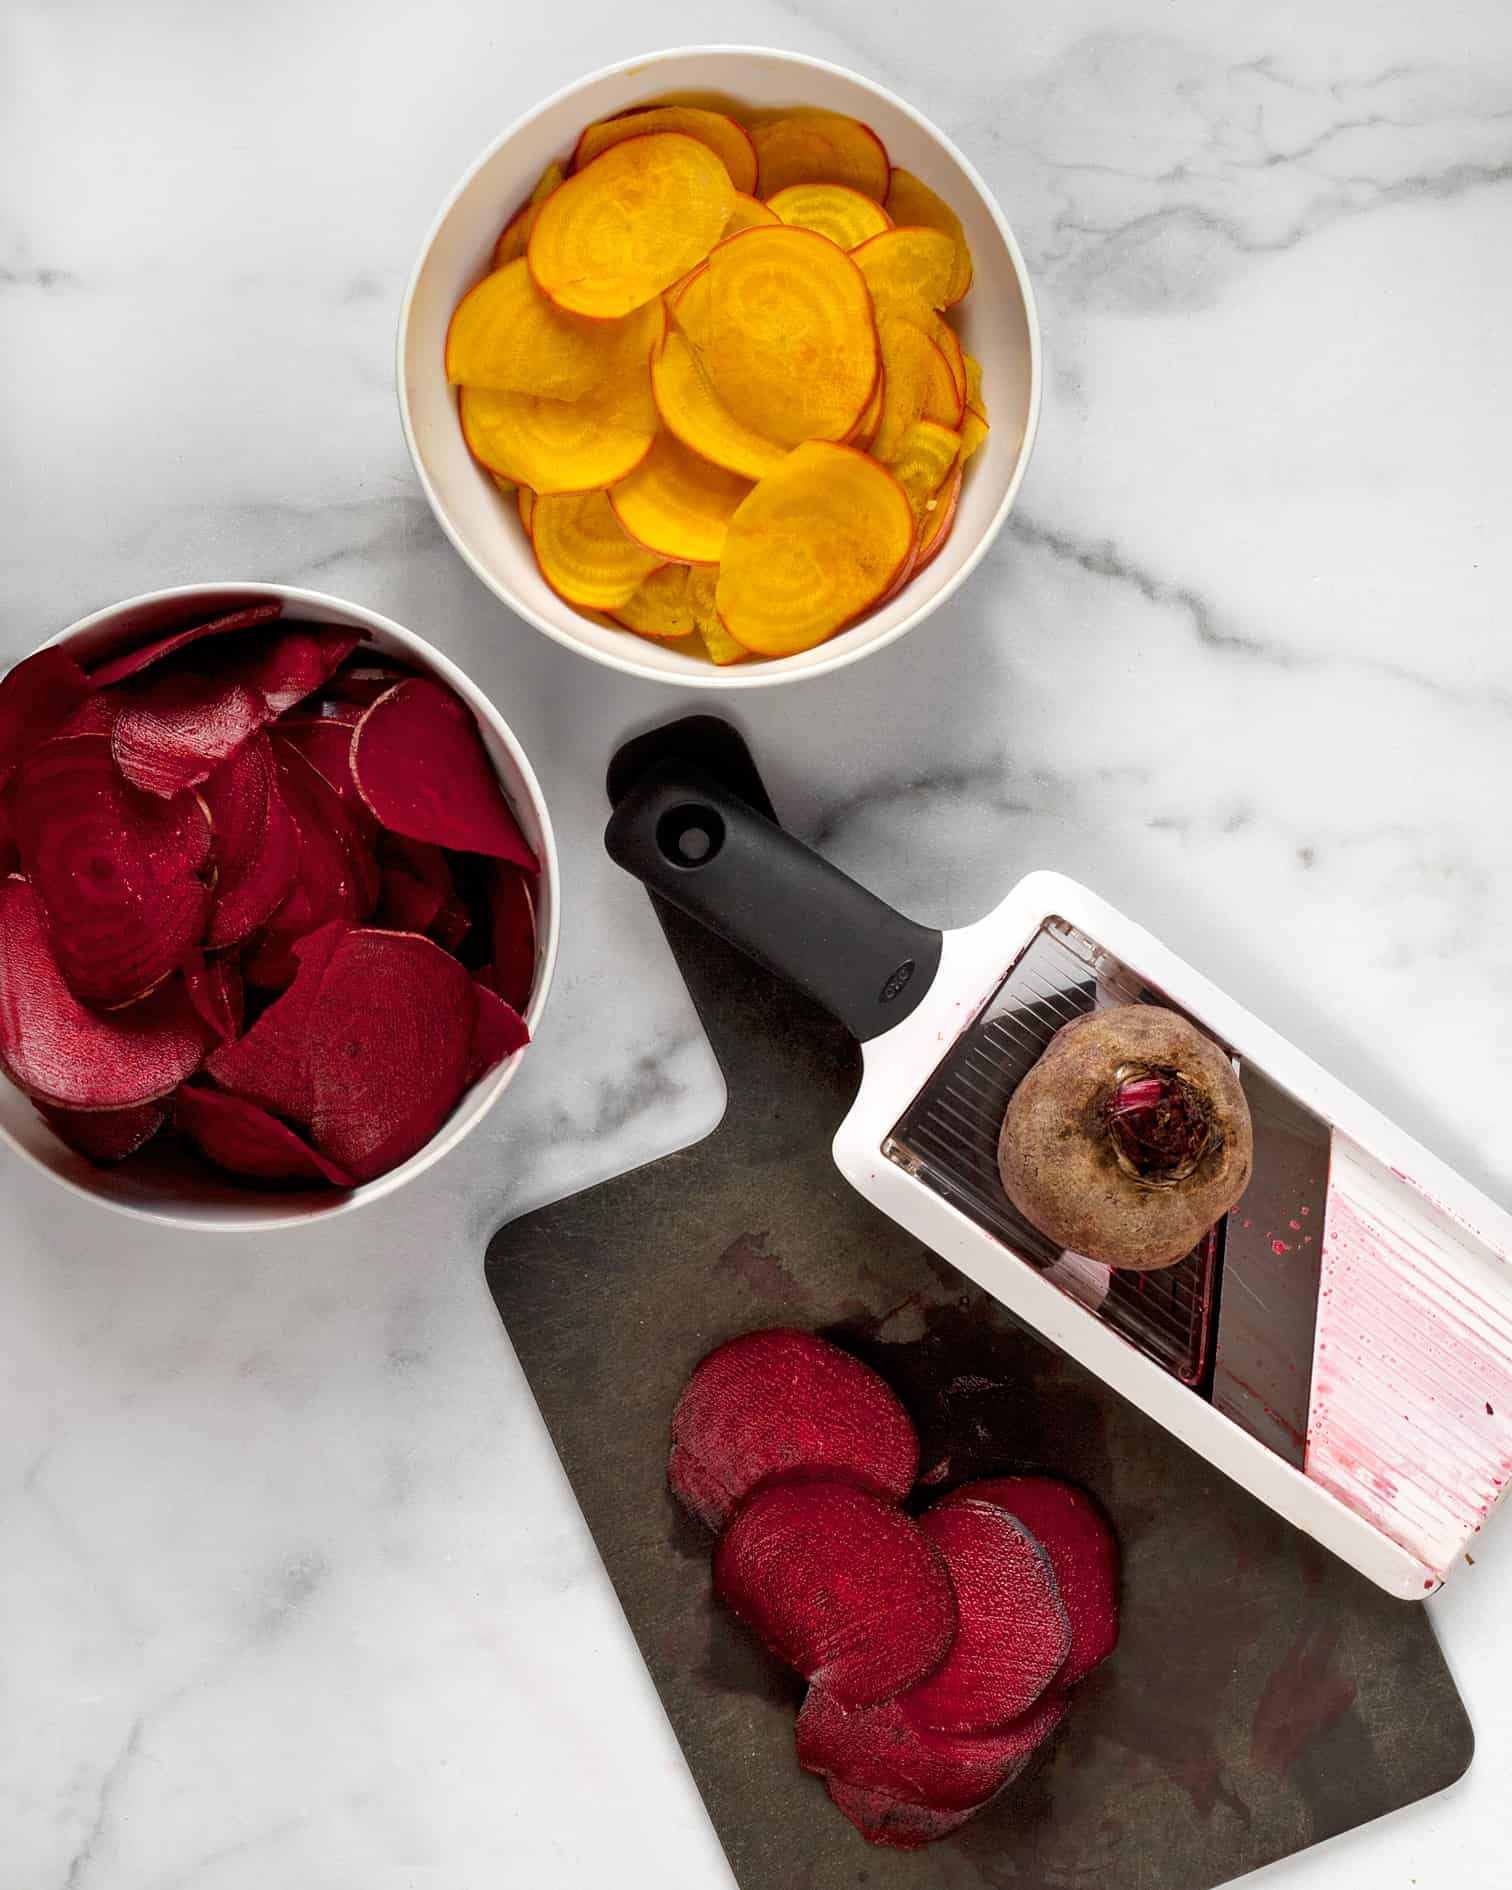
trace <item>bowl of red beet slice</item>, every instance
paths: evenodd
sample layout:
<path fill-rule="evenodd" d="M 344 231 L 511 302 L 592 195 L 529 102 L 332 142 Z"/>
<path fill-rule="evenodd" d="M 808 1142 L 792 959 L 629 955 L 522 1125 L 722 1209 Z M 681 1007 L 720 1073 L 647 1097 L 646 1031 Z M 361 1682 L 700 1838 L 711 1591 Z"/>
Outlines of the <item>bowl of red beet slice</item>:
<path fill-rule="evenodd" d="M 198 1229 L 257 1231 L 344 1212 L 391 1193 L 452 1149 L 498 1101 L 527 1051 L 547 998 L 557 943 L 557 866 L 549 816 L 529 760 L 495 707 L 445 655 L 394 622 L 330 595 L 255 582 L 151 592 L 84 618 L 0 678 L 0 1134 L 64 1184 L 137 1216 Z"/>

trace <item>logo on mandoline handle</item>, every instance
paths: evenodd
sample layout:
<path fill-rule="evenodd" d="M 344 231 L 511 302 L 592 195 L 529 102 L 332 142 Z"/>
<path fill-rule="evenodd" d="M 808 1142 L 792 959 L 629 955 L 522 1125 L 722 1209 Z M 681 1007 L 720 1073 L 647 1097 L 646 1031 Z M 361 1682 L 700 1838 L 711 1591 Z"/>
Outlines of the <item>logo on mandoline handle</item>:
<path fill-rule="evenodd" d="M 916 967 L 912 959 L 903 962 L 889 975 L 879 994 L 878 1002 L 885 1005 L 896 999 L 912 980 Z"/>

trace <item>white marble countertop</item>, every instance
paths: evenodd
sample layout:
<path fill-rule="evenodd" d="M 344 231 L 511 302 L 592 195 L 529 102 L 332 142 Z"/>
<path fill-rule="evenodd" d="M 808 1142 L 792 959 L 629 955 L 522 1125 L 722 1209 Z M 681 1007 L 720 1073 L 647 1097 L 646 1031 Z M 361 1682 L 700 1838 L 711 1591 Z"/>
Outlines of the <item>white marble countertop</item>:
<path fill-rule="evenodd" d="M 736 23 L 710 0 L 582 0 L 571 10 L 479 0 L 270 0 L 260 6 L 12 0 L 0 16 L 0 444 L 6 488 L 0 636 L 6 661 L 91 607 L 191 578 L 282 577 L 370 603 L 446 646 L 505 709 L 541 772 L 565 851 L 568 907 L 561 977 L 539 1044 L 501 1110 L 455 1157 L 390 1203 L 307 1236 L 224 1243 L 145 1233 L 6 1159 L 0 1176 L 0 1890 L 469 1890 L 476 1885 L 706 1887 L 728 1882 L 719 1851 L 483 1286 L 482 1246 L 506 1214 L 691 1138 L 718 1115 L 720 1085 L 642 894 L 601 856 L 601 766 L 619 737 L 692 701 L 587 665 L 506 616 L 448 550 L 410 475 L 390 389 L 396 305 L 422 231 L 460 169 L 522 109 L 588 67 L 663 44 L 732 37 L 821 53 L 883 79 L 939 121 L 988 175 L 1025 243 L 1050 359 L 1043 431 L 1015 523 L 961 597 L 918 635 L 834 679 L 743 699 L 739 711 L 789 821 L 920 917 L 962 922 L 1027 866 L 1055 864 L 1097 886 L 1504 1201 L 1512 1192 L 1506 1059 L 1512 1047 L 1512 454 L 1512 17 L 1502 0 L 1082 0 L 1011 10 L 952 0 L 911 8 L 753 0 Z M 1265 1890 L 1485 1885 L 1505 1879 L 1505 1783 L 1512 1760 L 1512 1537 L 1504 1520 L 1432 1609 L 1480 1737 L 1476 1766 L 1449 1794 L 1269 1871 Z"/>

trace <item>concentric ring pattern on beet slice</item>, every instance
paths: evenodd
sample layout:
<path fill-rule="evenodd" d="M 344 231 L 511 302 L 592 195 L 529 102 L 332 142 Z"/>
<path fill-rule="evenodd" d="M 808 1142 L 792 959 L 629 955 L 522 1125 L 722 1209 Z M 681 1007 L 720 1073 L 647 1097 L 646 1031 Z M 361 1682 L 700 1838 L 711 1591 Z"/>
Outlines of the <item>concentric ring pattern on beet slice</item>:
<path fill-rule="evenodd" d="M 353 1178 L 307 1143 L 294 1129 L 246 1098 L 186 1084 L 177 1093 L 174 1112 L 177 1123 L 202 1154 L 216 1166 L 242 1178 L 275 1182 L 350 1187 Z"/>
<path fill-rule="evenodd" d="M 915 1524 L 887 1500 L 844 1483 L 803 1482 L 774 1485 L 750 1497 L 731 1522 L 714 1552 L 714 1581 L 718 1594 L 779 1658 L 846 1704 L 867 1705 L 890 1699 L 925 1678 L 944 1659 L 955 1632 L 956 1604 L 943 1558 Z"/>
<path fill-rule="evenodd" d="M 470 709 L 451 692 L 429 679 L 415 678 L 398 684 L 369 706 L 356 730 L 351 760 L 361 795 L 380 824 L 391 831 L 452 849 L 499 857 L 533 872 L 538 865 L 508 805 Z"/>
<path fill-rule="evenodd" d="M 21 771 L 15 794 L 19 858 L 47 914 L 55 955 L 68 984 L 79 997 L 102 1006 L 133 1002 L 154 988 L 182 964 L 204 933 L 212 896 L 204 878 L 211 851 L 211 824 L 202 801 L 189 793 L 165 802 L 137 792 L 122 781 L 112 759 L 110 740 L 101 734 L 54 738 L 32 754 Z"/>
<path fill-rule="evenodd" d="M 310 1021 L 308 1062 L 313 1093 L 312 1138 L 318 1148 L 360 1181 L 374 1178 L 410 1158 L 431 1139 L 453 1109 L 463 1089 L 471 1057 L 478 1004 L 476 988 L 466 969 L 429 939 L 406 933 L 358 929 L 341 938 L 326 970 Z"/>
<path fill-rule="evenodd" d="M 53 955 L 40 900 L 26 880 L 14 876 L 0 883 L 0 1062 L 12 1081 L 35 1100 L 75 1110 L 119 1110 L 150 1102 L 170 1093 L 200 1064 L 210 1032 L 188 998 L 182 980 L 174 979 L 140 1002 L 118 1011 L 91 1011 L 72 993 Z"/>
<path fill-rule="evenodd" d="M 888 1385 L 868 1367 L 822 1339 L 797 1329 L 777 1328 L 748 1332 L 716 1348 L 696 1366 L 673 1413 L 668 1478 L 675 1496 L 697 1517 L 715 1530 L 722 1528 L 745 1496 L 769 1482 L 796 1475 L 850 1484 L 899 1501 L 910 1491 L 918 1466 L 918 1443 L 908 1415 Z"/>
<path fill-rule="evenodd" d="M 1035 1538 L 1049 1559 L 1071 1626 L 1072 1646 L 1056 1684 L 1061 1687 L 1075 1686 L 1115 1650 L 1119 1633 L 1119 1554 L 1116 1536 L 1106 1515 L 1092 1497 L 1073 1484 L 1048 1476 L 1017 1476 L 985 1479 L 960 1487 L 946 1502 L 971 1498 L 994 1504 L 1015 1517 Z"/>
<path fill-rule="evenodd" d="M 937 1670 L 905 1699 L 905 1710 L 918 1724 L 943 1731 L 982 1733 L 1024 1714 L 1057 1678 L 1071 1648 L 1070 1624 L 1047 1556 L 1023 1525 L 1001 1508 L 967 1497 L 953 1497 L 926 1511 L 918 1526 L 944 1559 L 958 1603 L 959 1628 L 952 1646 Z"/>

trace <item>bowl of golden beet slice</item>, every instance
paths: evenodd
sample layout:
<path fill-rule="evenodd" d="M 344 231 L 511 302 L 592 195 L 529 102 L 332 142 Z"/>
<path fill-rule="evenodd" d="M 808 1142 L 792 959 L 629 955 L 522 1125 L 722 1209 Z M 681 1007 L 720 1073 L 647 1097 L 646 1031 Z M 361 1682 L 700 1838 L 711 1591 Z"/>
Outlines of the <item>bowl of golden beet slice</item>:
<path fill-rule="evenodd" d="M 582 81 L 540 106 L 488 149 L 450 196 L 426 240 L 405 300 L 399 339 L 398 385 L 406 435 L 427 499 L 462 557 L 508 606 L 556 640 L 617 669 L 706 688 L 759 686 L 832 670 L 903 635 L 943 602 L 983 556 L 1014 502 L 1032 445 L 1039 404 L 1039 346 L 1032 297 L 1018 245 L 983 181 L 942 135 L 892 93 L 820 61 L 758 49 L 704 48 L 639 58 Z"/>

